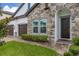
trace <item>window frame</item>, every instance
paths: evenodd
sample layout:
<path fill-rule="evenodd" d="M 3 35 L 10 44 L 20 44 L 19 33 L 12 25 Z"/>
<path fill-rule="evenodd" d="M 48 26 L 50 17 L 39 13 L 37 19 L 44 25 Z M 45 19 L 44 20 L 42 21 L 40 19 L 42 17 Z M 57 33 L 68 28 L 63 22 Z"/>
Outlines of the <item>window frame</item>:
<path fill-rule="evenodd" d="M 41 21 L 39 22 L 40 24 L 42 20 L 43 22 L 45 20 L 46 24 L 45 26 L 41 26 L 41 24 L 40 25 L 40 30 L 39 28 L 40 32 L 40 33 L 45 34 L 47 33 L 47 19 L 44 19 L 44 18 L 39 20 Z M 46 33 L 42 33 L 41 31 L 41 27 L 46 27 Z"/>
<path fill-rule="evenodd" d="M 32 21 L 32 33 L 35 34 L 42 34 L 46 35 L 47 31 L 47 19 L 43 18 L 39 19 L 37 19 Z M 38 28 L 38 33 L 34 33 L 34 29 L 33 31 L 34 27 L 37 27 L 37 26 L 34 26 L 33 22 L 35 21 L 38 22 Z M 46 33 L 42 33 L 41 31 L 41 27 L 46 27 Z M 41 24 L 40 24 L 42 20 L 44 21 L 45 19 L 46 25 L 45 26 L 41 26 Z"/>
<path fill-rule="evenodd" d="M 38 32 L 36 33 L 39 33 L 39 21 L 37 20 L 33 20 L 32 23 L 32 33 L 34 33 L 34 29 L 33 31 L 34 27 L 38 27 Z M 34 26 L 33 22 L 34 24 L 34 22 L 38 22 L 38 26 Z"/>

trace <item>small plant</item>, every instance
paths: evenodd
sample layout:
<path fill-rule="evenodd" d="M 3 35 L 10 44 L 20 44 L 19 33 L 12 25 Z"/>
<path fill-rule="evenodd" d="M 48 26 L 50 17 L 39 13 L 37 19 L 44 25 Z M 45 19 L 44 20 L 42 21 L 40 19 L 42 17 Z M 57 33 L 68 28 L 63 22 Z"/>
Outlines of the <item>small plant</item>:
<path fill-rule="evenodd" d="M 25 40 L 38 41 L 47 41 L 48 36 L 46 35 L 31 35 L 27 34 L 23 34 L 22 33 L 21 38 Z"/>
<path fill-rule="evenodd" d="M 79 45 L 79 37 L 75 37 L 75 39 L 74 37 L 72 41 L 74 45 Z"/>
<path fill-rule="evenodd" d="M 73 56 L 73 53 L 71 52 L 66 52 L 65 51 L 64 56 Z"/>
<path fill-rule="evenodd" d="M 79 53 L 79 46 L 75 45 L 72 45 L 69 50 L 71 52 L 75 55 L 78 55 Z"/>

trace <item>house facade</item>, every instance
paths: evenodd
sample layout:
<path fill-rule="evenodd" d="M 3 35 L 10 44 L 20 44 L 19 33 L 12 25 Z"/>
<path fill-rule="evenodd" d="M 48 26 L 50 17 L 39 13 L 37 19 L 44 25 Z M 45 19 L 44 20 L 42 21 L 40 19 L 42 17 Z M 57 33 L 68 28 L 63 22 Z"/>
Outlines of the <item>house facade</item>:
<path fill-rule="evenodd" d="M 51 44 L 52 45 L 53 45 L 58 41 L 64 40 L 68 41 L 72 39 L 74 37 L 79 36 L 79 4 L 77 3 L 34 3 L 36 4 L 32 4 L 34 5 L 29 8 L 31 9 L 25 10 L 25 7 L 22 6 L 26 6 L 26 4 L 24 4 L 19 8 L 18 9 L 13 16 L 13 21 L 10 22 L 11 24 L 14 23 L 13 27 L 14 25 L 13 34 L 14 32 L 13 36 L 19 36 L 20 31 L 22 35 L 23 34 L 26 33 L 26 34 L 41 35 L 48 35 L 48 39 Z M 26 24 L 28 25 L 23 25 L 22 27 L 22 24 Z M 23 9 L 21 8 L 23 7 Z M 20 29 L 21 27 L 21 31 Z"/>
<path fill-rule="evenodd" d="M 27 13 L 26 14 L 26 15 L 28 19 L 27 30 L 27 34 L 31 34 L 42 35 L 48 35 L 48 39 L 50 42 L 54 42 L 51 44 L 53 44 L 60 40 L 70 40 L 74 37 L 79 36 L 79 5 L 78 7 L 79 4 L 75 3 L 77 4 L 68 3 L 70 4 L 67 3 L 67 4 L 62 3 L 64 4 L 60 3 L 45 3 L 47 4 L 43 3 L 44 4 L 39 3 L 37 4 L 35 4 L 31 10 L 28 10 L 31 12 Z"/>

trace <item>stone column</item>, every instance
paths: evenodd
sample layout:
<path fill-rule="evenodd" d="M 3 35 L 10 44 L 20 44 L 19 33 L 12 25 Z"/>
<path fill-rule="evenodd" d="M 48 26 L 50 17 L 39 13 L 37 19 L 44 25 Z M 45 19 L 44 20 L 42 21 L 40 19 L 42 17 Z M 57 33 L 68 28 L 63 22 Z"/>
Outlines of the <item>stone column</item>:
<path fill-rule="evenodd" d="M 49 15 L 52 13 L 50 12 L 47 18 L 48 18 L 48 23 L 47 27 L 48 35 L 49 45 L 50 47 L 54 47 L 55 45 L 55 18 L 51 16 L 53 15 Z"/>

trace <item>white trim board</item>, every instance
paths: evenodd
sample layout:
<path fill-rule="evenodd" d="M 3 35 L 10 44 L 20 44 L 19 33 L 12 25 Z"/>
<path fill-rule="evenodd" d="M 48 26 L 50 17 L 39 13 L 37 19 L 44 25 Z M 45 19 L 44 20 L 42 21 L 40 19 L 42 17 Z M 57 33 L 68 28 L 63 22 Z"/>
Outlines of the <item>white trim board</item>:
<path fill-rule="evenodd" d="M 57 11 L 56 10 L 55 17 L 55 41 L 58 41 L 56 40 L 61 39 L 61 20 L 60 22 L 61 18 L 57 15 Z M 72 29 L 72 17 L 70 15 L 70 38 L 69 38 L 71 41 L 72 37 L 72 31 L 71 33 Z"/>

